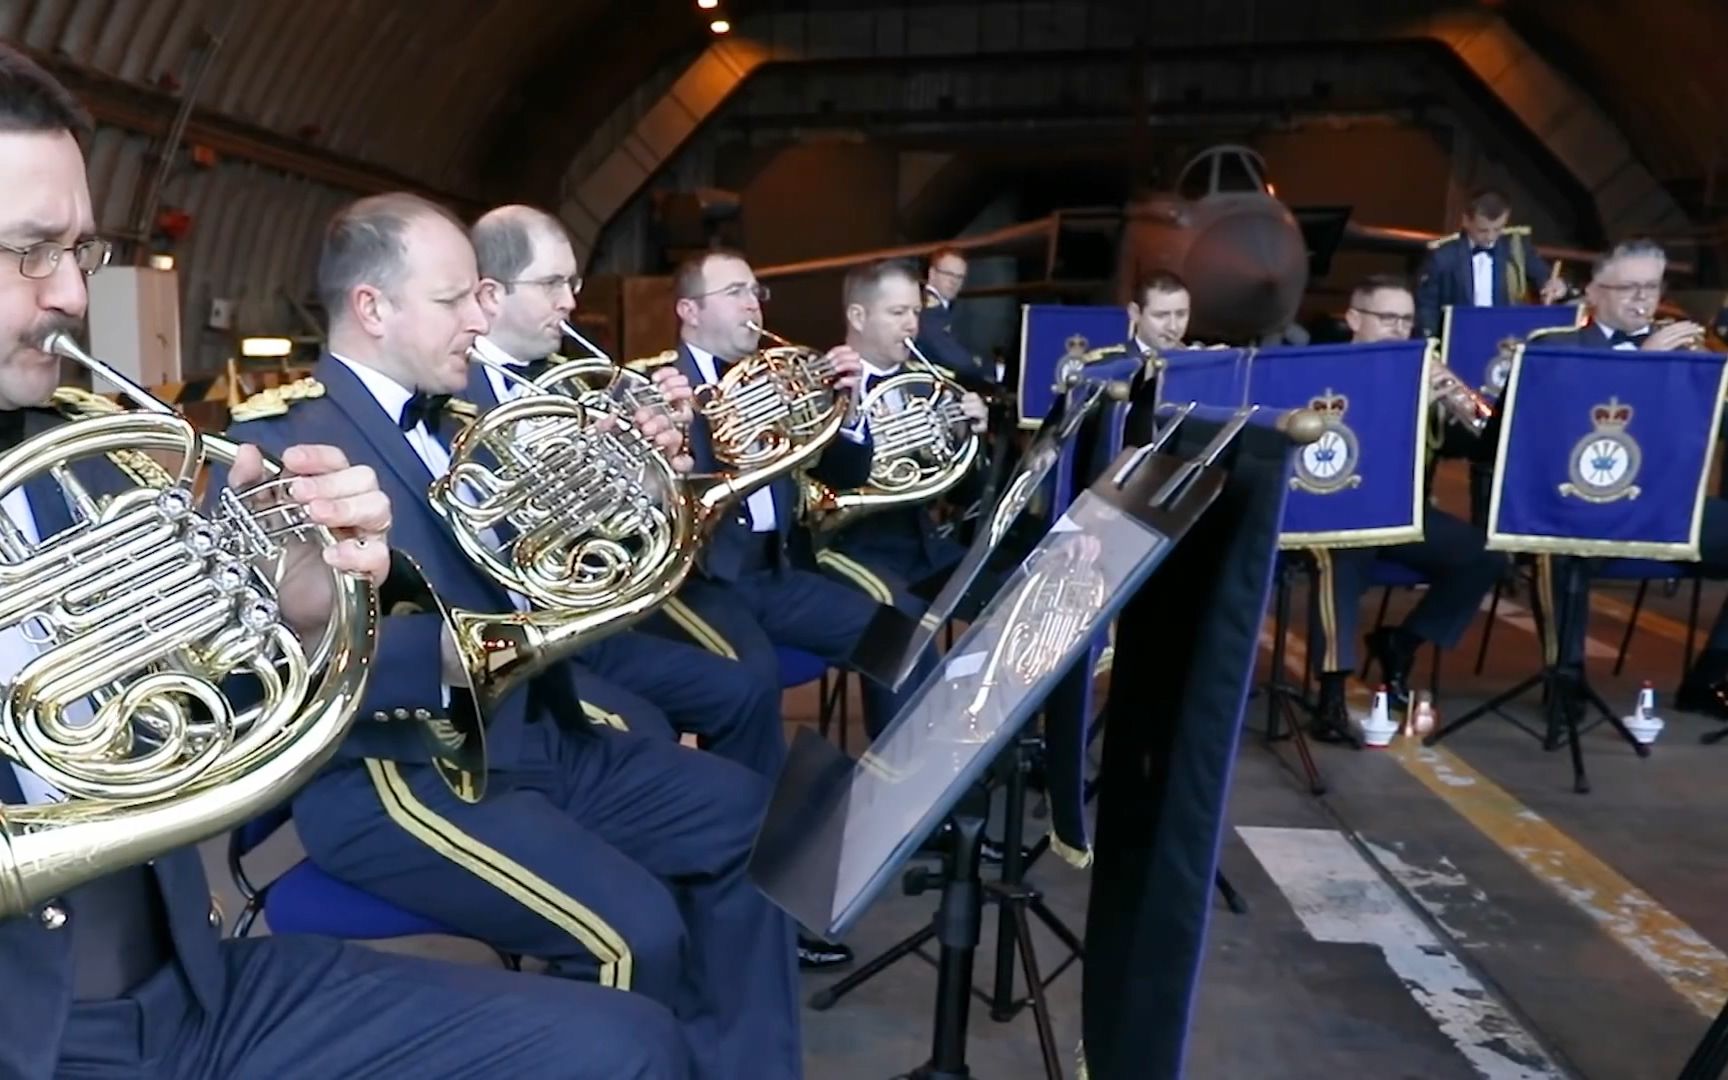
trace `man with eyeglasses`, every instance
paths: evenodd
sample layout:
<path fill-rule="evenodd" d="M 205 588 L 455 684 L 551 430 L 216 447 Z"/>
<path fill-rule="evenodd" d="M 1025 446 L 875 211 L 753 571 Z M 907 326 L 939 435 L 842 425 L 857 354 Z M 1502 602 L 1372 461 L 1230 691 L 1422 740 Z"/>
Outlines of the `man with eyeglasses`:
<path fill-rule="evenodd" d="M 1592 319 L 1585 326 L 1558 332 L 1544 332 L 1538 341 L 1545 346 L 1595 348 L 1622 351 L 1675 351 L 1697 347 L 1706 333 L 1699 323 L 1683 319 L 1655 328 L 1654 320 L 1661 301 L 1667 256 L 1660 244 L 1636 238 L 1619 244 L 1593 262 L 1591 281 L 1585 291 Z M 1674 695 L 1674 707 L 1728 722 L 1728 605 L 1726 601 L 1710 630 L 1704 649 Z M 1561 664 L 1581 671 L 1588 621 L 1589 559 L 1554 557 L 1553 568 Z M 1728 577 L 1728 502 L 1715 497 L 1705 501 L 1701 525 L 1699 574 L 1712 579 Z"/>
<path fill-rule="evenodd" d="M 607 688 L 597 696 L 595 686 L 607 681 L 663 710 L 675 731 L 695 733 L 704 747 L 773 779 L 785 755 L 778 678 L 695 646 L 639 631 L 624 631 L 576 654 L 584 694 L 627 716 L 631 710 L 606 703 Z M 483 214 L 470 229 L 480 276 L 477 299 L 488 320 L 488 331 L 475 339 L 475 348 L 489 359 L 534 379 L 565 358 L 558 355 L 567 321 L 574 314 L 581 278 L 569 236 L 558 219 L 534 207 L 508 204 Z M 467 397 L 483 409 L 523 394 L 523 388 L 492 368 L 475 364 Z M 652 376 L 670 401 L 689 402 L 689 382 L 672 366 L 658 368 Z M 650 620 L 666 620 L 662 612 Z"/>
<path fill-rule="evenodd" d="M 1522 303 L 1535 282 L 1542 303 L 1555 304 L 1567 294 L 1564 280 L 1536 251 L 1528 226 L 1509 226 L 1510 206 L 1504 194 L 1494 189 L 1482 189 L 1472 194 L 1461 217 L 1459 231 L 1430 243 L 1431 250 L 1419 276 L 1416 297 L 1419 325 L 1427 336 L 1439 336 L 1443 310 L 1448 306 L 1501 306 Z"/>
<path fill-rule="evenodd" d="M 953 329 L 954 305 L 964 286 L 968 269 L 964 255 L 957 248 L 943 247 L 931 254 L 924 284 L 924 306 L 915 343 L 928 359 L 965 378 L 992 384 L 1000 380 L 1003 373 L 975 354 L 959 341 Z"/>
<path fill-rule="evenodd" d="M 1486 551 L 1485 533 L 1462 520 L 1428 504 L 1424 513 L 1424 537 L 1419 542 L 1378 548 L 1316 549 L 1320 580 L 1313 591 L 1323 640 L 1312 658 L 1320 677 L 1320 696 L 1313 734 L 1324 741 L 1336 741 L 1350 730 L 1346 691 L 1349 674 L 1356 667 L 1355 644 L 1361 602 L 1370 584 L 1374 561 L 1381 558 L 1412 568 L 1430 582 L 1422 598 L 1399 625 L 1379 628 L 1364 641 L 1396 708 L 1409 705 L 1408 678 L 1415 656 L 1423 644 L 1431 641 L 1447 649 L 1455 646 L 1506 565 L 1503 555 Z M 1374 275 L 1353 289 L 1346 317 L 1354 345 L 1409 339 L 1415 319 L 1415 300 L 1408 286 L 1399 278 Z"/>

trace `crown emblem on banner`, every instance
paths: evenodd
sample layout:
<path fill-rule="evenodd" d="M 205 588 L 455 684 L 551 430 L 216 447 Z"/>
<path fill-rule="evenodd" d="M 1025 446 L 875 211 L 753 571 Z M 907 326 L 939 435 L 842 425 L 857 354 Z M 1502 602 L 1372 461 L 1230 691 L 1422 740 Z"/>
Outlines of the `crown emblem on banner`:
<path fill-rule="evenodd" d="M 1633 407 L 1620 403 L 1617 397 L 1611 397 L 1608 403 L 1599 403 L 1593 406 L 1591 414 L 1592 421 L 1598 429 L 1623 429 L 1628 425 L 1633 415 Z"/>
<path fill-rule="evenodd" d="M 1309 408 L 1319 414 L 1323 420 L 1337 421 L 1343 417 L 1349 406 L 1348 398 L 1328 388 L 1309 400 Z"/>

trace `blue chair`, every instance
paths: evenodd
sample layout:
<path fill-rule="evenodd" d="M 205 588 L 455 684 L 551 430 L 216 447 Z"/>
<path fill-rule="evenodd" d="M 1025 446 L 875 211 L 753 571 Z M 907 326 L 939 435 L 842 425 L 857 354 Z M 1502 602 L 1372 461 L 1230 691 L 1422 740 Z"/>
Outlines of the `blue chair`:
<path fill-rule="evenodd" d="M 782 690 L 797 688 L 819 680 L 819 733 L 826 739 L 836 718 L 839 724 L 839 745 L 843 751 L 847 749 L 849 720 L 849 703 L 846 691 L 847 671 L 831 669 L 827 661 L 811 653 L 791 646 L 776 645 Z"/>
<path fill-rule="evenodd" d="M 261 913 L 267 916 L 273 934 L 310 934 L 358 941 L 381 940 L 428 934 L 456 937 L 466 936 L 434 920 L 400 908 L 323 872 L 308 859 L 303 859 L 268 883 L 254 884 L 242 866 L 244 857 L 290 821 L 290 808 L 285 804 L 231 832 L 228 859 L 231 876 L 246 902 L 236 922 L 234 935 L 247 938 Z M 520 956 L 495 949 L 504 967 L 520 971 Z"/>
<path fill-rule="evenodd" d="M 1683 681 L 1693 662 L 1701 596 L 1702 581 L 1694 565 L 1635 558 L 1619 558 L 1600 561 L 1591 570 L 1592 581 L 1635 581 L 1639 583 L 1631 613 L 1626 622 L 1612 674 L 1620 676 L 1651 582 L 1662 582 L 1672 596 L 1684 580 L 1692 583 L 1681 675 Z"/>

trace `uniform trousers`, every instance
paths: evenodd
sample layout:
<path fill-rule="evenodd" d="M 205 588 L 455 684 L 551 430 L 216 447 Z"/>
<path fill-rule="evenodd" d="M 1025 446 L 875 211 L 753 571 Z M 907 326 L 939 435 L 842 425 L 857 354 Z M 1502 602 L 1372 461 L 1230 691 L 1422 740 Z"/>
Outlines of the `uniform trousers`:
<path fill-rule="evenodd" d="M 766 782 L 736 764 L 668 741 L 593 725 L 578 731 L 544 720 L 526 725 L 520 762 L 489 773 L 489 790 L 476 805 L 457 800 L 429 767 L 368 760 L 326 770 L 296 798 L 294 816 L 309 856 L 332 875 L 502 950 L 545 959 L 550 973 L 632 990 L 670 1007 L 684 1025 L 700 1077 L 776 1079 L 801 1075 L 792 924 L 748 880 L 744 871 L 769 792 Z"/>
<path fill-rule="evenodd" d="M 677 1023 L 665 1009 L 641 995 L 494 969 L 387 954 L 322 938 L 288 936 L 226 941 L 220 947 L 227 988 L 220 1011 L 208 1013 L 197 1003 L 176 961 L 119 999 L 72 1005 L 55 1076 L 72 1080 L 155 1078 L 167 1080 L 226 1080 L 233 1077 L 290 1077 L 541 1078 L 561 1080 L 675 1079 L 690 1076 L 690 1055 Z"/>
<path fill-rule="evenodd" d="M 628 632 L 611 636 L 579 652 L 581 664 L 611 683 L 646 700 L 665 716 L 674 731 L 695 733 L 704 748 L 772 780 L 786 756 L 786 742 L 782 726 L 778 677 L 663 634 Z M 579 675 L 578 686 L 586 697 L 588 684 Z"/>
<path fill-rule="evenodd" d="M 1370 585 L 1374 561 L 1382 559 L 1413 568 L 1429 581 L 1425 593 L 1401 625 L 1404 629 L 1445 649 L 1456 645 L 1507 566 L 1504 554 L 1486 551 L 1483 531 L 1443 511 L 1429 507 L 1424 516 L 1424 539 L 1415 543 L 1373 548 L 1334 548 L 1320 552 L 1321 573 L 1317 587 L 1313 591 L 1324 647 L 1314 651 L 1315 670 L 1323 673 L 1353 670 L 1357 664 L 1356 647 L 1361 602 Z"/>

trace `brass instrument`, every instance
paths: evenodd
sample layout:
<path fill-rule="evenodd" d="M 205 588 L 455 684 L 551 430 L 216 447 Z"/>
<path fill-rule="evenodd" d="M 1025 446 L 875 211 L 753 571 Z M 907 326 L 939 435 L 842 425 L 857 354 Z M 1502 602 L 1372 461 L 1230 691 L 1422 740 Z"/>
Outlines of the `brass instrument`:
<path fill-rule="evenodd" d="M 674 594 L 688 576 L 702 543 L 733 501 L 812 459 L 838 434 L 846 410 L 834 401 L 799 425 L 773 426 L 773 408 L 747 411 L 734 400 L 778 387 L 780 359 L 748 357 L 734 367 L 710 405 L 765 419 L 761 440 L 772 452 L 750 445 L 735 453 L 715 434 L 716 457 L 746 462 L 734 470 L 706 476 L 680 476 L 654 442 L 601 404 L 526 381 L 471 349 L 469 358 L 527 384 L 532 391 L 477 416 L 452 442 L 450 470 L 429 489 L 432 507 L 450 526 L 463 552 L 496 582 L 538 604 L 539 610 L 510 614 L 451 613 L 456 643 L 482 717 L 518 686 L 580 648 L 639 621 Z M 504 525 L 508 537 L 486 535 Z M 556 367 L 541 378 L 553 383 Z"/>
<path fill-rule="evenodd" d="M 591 355 L 562 361 L 544 372 L 534 383 L 539 388 L 578 397 L 586 404 L 612 412 L 627 421 L 640 409 L 646 408 L 665 417 L 676 426 L 682 426 L 683 421 L 671 408 L 651 378 L 618 364 L 600 348 L 578 332 L 568 321 L 560 321 L 560 331 L 588 349 Z"/>
<path fill-rule="evenodd" d="M 824 446 L 836 436 L 847 415 L 849 401 L 834 391 L 838 373 L 824 353 L 790 342 L 753 322 L 746 325 L 777 344 L 746 356 L 724 373 L 717 384 L 705 384 L 694 389 L 697 409 L 707 421 L 714 456 L 725 465 L 742 470 L 758 469 L 780 459 L 795 447 L 821 439 Z"/>
<path fill-rule="evenodd" d="M 926 502 L 955 487 L 965 476 L 980 453 L 982 440 L 959 404 L 966 390 L 925 359 L 910 337 L 903 344 L 922 366 L 910 367 L 876 384 L 859 404 L 871 432 L 872 457 L 868 482 L 855 490 L 837 491 L 806 473 L 799 477 L 805 521 L 816 531 L 833 531 L 866 514 L 894 506 Z"/>
<path fill-rule="evenodd" d="M 1707 331 L 1700 325 L 1697 331 L 1687 337 L 1676 351 L 1708 351 L 1707 342 Z M 1662 318 L 1654 321 L 1651 325 L 1651 333 L 1685 320 L 1674 318 Z"/>
<path fill-rule="evenodd" d="M 366 684 L 377 617 L 376 590 L 363 578 L 334 571 L 335 610 L 321 633 L 303 643 L 279 619 L 272 563 L 284 555 L 278 540 L 299 533 L 327 546 L 336 540 L 293 504 L 271 502 L 287 483 L 278 464 L 265 463 L 272 478 L 245 490 L 223 489 L 208 510 L 199 508 L 199 485 L 211 463 L 233 465 L 237 444 L 200 433 L 166 405 L 55 330 L 41 346 L 118 385 L 143 411 L 130 411 L 78 391 L 85 414 L 0 454 L 0 491 L 13 491 L 35 476 L 50 473 L 66 497 L 76 525 L 37 544 L 16 523 L 0 514 L 0 625 L 15 627 L 42 650 L 20 669 L 0 700 L 0 753 L 69 796 L 66 802 L 0 808 L 0 919 L 18 915 L 68 889 L 226 831 L 284 800 L 332 756 L 352 722 Z M 107 498 L 91 494 L 77 473 L 102 459 L 118 464 L 138 485 Z M 261 696 L 255 705 L 237 706 L 219 687 L 230 676 L 250 677 Z M 172 456 L 167 468 L 145 452 Z M 88 704 L 90 719 L 74 718 Z"/>
<path fill-rule="evenodd" d="M 1482 435 L 1494 413 L 1493 402 L 1472 388 L 1440 360 L 1438 356 L 1431 354 L 1428 359 L 1429 392 L 1430 400 L 1443 408 L 1450 419 L 1477 435 Z"/>

